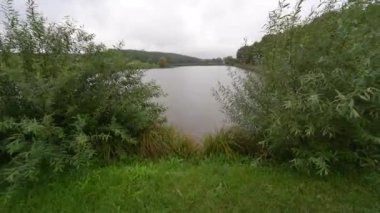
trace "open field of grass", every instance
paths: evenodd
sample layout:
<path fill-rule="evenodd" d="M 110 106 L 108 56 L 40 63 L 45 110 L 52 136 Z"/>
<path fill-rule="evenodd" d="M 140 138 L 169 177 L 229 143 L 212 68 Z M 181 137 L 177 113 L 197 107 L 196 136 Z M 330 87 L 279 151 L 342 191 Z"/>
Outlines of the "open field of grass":
<path fill-rule="evenodd" d="M 63 176 L 53 181 L 36 184 L 21 192 L 6 204 L 0 204 L 0 212 L 89 212 L 377 212 L 380 208 L 380 188 L 378 182 L 380 176 L 372 174 L 345 177 L 335 176 L 325 178 L 305 176 L 279 167 L 259 166 L 252 161 L 246 159 L 232 160 L 216 157 L 198 160 L 183 160 L 175 158 L 164 159 L 157 161 L 133 161 L 91 170 L 78 174 Z"/>

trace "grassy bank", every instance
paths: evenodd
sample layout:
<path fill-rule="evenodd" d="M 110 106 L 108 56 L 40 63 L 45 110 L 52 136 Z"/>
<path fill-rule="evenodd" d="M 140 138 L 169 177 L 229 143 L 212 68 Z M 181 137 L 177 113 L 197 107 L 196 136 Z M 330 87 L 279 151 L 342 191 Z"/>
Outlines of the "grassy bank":
<path fill-rule="evenodd" d="M 344 177 L 332 176 L 325 179 L 304 176 L 285 169 L 274 167 L 258 166 L 249 160 L 228 160 L 221 158 L 211 158 L 199 160 L 180 160 L 175 157 L 158 161 L 132 161 L 128 163 L 100 168 L 79 174 L 61 177 L 54 182 L 33 185 L 26 192 L 21 192 L 12 200 L 6 204 L 0 204 L 0 212 L 124 212 L 261 212 L 265 211 L 280 212 L 374 212 L 380 208 L 380 192 L 378 186 L 368 179 L 371 175 L 356 177 Z M 372 175 L 372 179 L 379 178 Z"/>
<path fill-rule="evenodd" d="M 247 71 L 259 72 L 258 66 L 253 65 L 249 64 L 248 64 L 237 63 L 233 65 L 236 67 Z"/>

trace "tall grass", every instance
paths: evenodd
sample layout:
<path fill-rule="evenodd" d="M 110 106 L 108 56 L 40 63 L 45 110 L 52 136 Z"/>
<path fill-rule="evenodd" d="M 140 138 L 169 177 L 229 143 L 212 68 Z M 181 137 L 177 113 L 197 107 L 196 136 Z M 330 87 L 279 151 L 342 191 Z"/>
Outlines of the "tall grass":
<path fill-rule="evenodd" d="M 228 128 L 223 128 L 219 130 L 215 133 L 206 135 L 203 140 L 203 144 L 202 151 L 204 155 L 223 155 L 231 157 L 241 154 L 242 155 L 247 155 L 251 154 L 253 149 L 258 151 L 259 147 L 254 141 L 252 136 L 247 132 L 240 128 L 236 127 L 230 127 Z"/>
<path fill-rule="evenodd" d="M 138 154 L 144 157 L 152 158 L 156 158 L 166 156 L 177 156 L 186 158 L 190 157 L 194 155 L 198 152 L 198 147 L 196 142 L 194 139 L 187 135 L 178 131 L 173 127 L 163 125 L 161 126 L 157 126 L 151 129 L 143 134 L 140 139 L 139 148 Z"/>

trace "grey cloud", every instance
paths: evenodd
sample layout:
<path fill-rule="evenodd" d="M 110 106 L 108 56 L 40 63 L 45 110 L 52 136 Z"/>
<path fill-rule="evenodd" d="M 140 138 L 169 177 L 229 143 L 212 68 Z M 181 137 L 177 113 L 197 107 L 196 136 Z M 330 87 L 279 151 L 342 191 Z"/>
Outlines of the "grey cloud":
<path fill-rule="evenodd" d="M 263 25 L 267 22 L 268 12 L 276 8 L 278 0 L 155 0 L 67 0 L 63 1 L 55 0 L 36 0 L 40 11 L 51 21 L 61 21 L 64 16 L 69 16 L 85 27 L 89 32 L 96 34 L 96 40 L 110 46 L 122 40 L 127 44 L 125 48 L 175 52 L 205 58 L 230 56 L 235 55 L 236 51 L 242 44 L 243 38 L 246 37 L 252 42 L 260 39 L 263 34 Z M 15 7 L 21 11 L 24 7 L 24 0 L 15 0 Z M 308 6 L 315 4 L 319 0 L 309 0 Z"/>

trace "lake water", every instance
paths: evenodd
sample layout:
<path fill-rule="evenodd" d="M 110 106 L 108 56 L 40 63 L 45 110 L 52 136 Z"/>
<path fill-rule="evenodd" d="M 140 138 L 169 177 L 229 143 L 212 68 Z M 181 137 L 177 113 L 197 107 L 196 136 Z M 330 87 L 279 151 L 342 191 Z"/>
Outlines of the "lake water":
<path fill-rule="evenodd" d="M 230 85 L 232 79 L 229 74 L 232 71 L 238 71 L 238 68 L 223 66 L 189 66 L 185 67 L 179 67 L 163 69 L 151 69 L 146 72 L 145 76 L 145 80 L 154 80 L 163 90 L 168 95 L 158 100 L 163 103 L 167 108 L 166 115 L 169 124 L 174 126 L 181 131 L 192 136 L 197 140 L 201 139 L 204 134 L 211 133 L 227 124 L 226 117 L 221 110 L 221 104 L 217 102 L 213 94 L 213 89 L 217 89 L 219 82 L 225 85 Z"/>

